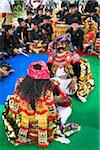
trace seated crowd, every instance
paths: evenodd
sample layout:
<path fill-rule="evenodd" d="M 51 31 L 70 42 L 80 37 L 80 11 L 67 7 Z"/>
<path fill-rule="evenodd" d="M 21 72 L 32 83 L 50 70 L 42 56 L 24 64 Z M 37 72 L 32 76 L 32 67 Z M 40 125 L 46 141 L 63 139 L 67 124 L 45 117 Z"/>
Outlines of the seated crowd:
<path fill-rule="evenodd" d="M 71 37 L 71 40 L 73 45 L 77 51 L 88 51 L 88 47 L 89 48 L 89 52 L 95 51 L 95 53 L 99 58 L 99 52 L 96 48 L 96 44 L 94 44 L 98 42 L 95 40 L 99 40 L 100 36 L 99 32 L 99 28 L 100 24 L 98 15 L 99 11 L 97 14 L 96 8 L 99 7 L 97 3 L 95 4 L 97 5 L 92 8 L 91 8 L 93 4 L 89 5 L 91 4 L 88 1 L 87 3 L 83 13 L 81 12 L 80 14 L 78 4 L 74 3 L 75 4 L 70 4 L 63 1 L 61 5 L 61 9 L 62 10 L 58 11 L 54 16 L 53 13 L 55 11 L 50 8 L 48 9 L 41 5 L 40 5 L 37 10 L 37 14 L 36 12 L 35 15 L 33 11 L 27 11 L 27 17 L 26 19 L 22 18 L 18 18 L 18 23 L 19 23 L 18 27 L 15 27 L 11 25 L 8 25 L 3 22 L 2 21 L 0 32 L 0 56 L 1 58 L 3 54 L 5 58 L 6 57 L 12 56 L 21 52 L 19 51 L 29 52 L 33 52 L 38 53 L 43 51 L 41 50 L 45 50 L 48 48 L 48 44 L 53 40 L 53 35 L 54 31 L 53 26 L 53 18 L 55 18 L 56 16 L 57 21 L 55 25 L 55 28 L 57 28 L 56 25 L 61 23 L 62 27 L 64 23 L 65 24 L 70 26 L 64 31 L 70 33 Z"/>
<path fill-rule="evenodd" d="M 88 52 L 89 55 L 93 54 L 97 56 L 99 59 L 100 55 L 100 23 L 98 15 L 100 10 L 99 5 L 95 0 L 93 5 L 91 4 L 89 0 L 85 6 L 84 11 L 81 8 L 81 12 L 77 3 L 70 4 L 70 2 L 63 1 L 61 5 L 61 10 L 58 10 L 57 12 L 50 7 L 46 7 L 42 4 L 38 6 L 37 11 L 35 9 L 35 12 L 27 9 L 27 17 L 26 19 L 22 18 L 18 18 L 18 26 L 16 27 L 12 24 L 6 24 L 5 21 L 1 21 L 0 30 L 0 59 L 5 59 L 13 56 L 17 54 L 34 53 L 45 53 L 49 54 L 48 51 L 49 43 L 55 40 L 55 38 L 61 34 L 66 34 L 66 36 L 69 36 L 70 42 L 70 52 L 74 52 L 75 49 L 80 55 L 80 52 Z M 56 31 L 59 31 L 58 26 L 62 29 L 60 29 L 61 33 Z M 66 25 L 64 31 L 63 29 L 63 25 Z"/>

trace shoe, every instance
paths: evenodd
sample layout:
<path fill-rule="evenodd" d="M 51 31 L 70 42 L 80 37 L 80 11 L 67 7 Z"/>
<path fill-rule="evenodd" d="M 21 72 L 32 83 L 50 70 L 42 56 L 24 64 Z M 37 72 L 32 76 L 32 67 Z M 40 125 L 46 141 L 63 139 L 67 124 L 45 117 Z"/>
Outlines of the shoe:
<path fill-rule="evenodd" d="M 97 57 L 100 58 L 100 55 Z"/>
<path fill-rule="evenodd" d="M 84 103 L 88 100 L 84 97 L 80 96 L 78 96 L 79 100 L 83 102 Z"/>
<path fill-rule="evenodd" d="M 54 140 L 60 142 L 60 143 L 69 144 L 70 142 L 70 140 L 68 138 L 64 137 L 58 137 Z"/>

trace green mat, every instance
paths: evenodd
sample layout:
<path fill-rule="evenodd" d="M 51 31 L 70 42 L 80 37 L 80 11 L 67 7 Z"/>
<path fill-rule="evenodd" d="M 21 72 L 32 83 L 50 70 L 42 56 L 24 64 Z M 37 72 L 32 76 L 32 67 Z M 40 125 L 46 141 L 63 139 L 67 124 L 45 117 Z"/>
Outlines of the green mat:
<path fill-rule="evenodd" d="M 95 57 L 87 57 L 88 61 L 89 60 L 92 70 L 93 75 L 95 79 L 95 88 L 92 93 L 88 96 L 88 101 L 85 103 L 80 102 L 74 95 L 73 100 L 73 111 L 71 116 L 68 122 L 72 122 L 72 121 L 77 123 L 81 126 L 81 130 L 82 131 L 78 132 L 70 137 L 71 143 L 67 145 L 66 144 L 62 144 L 58 142 L 51 142 L 48 148 L 45 149 L 50 150 L 99 150 L 99 89 L 100 85 L 99 76 L 100 71 L 99 68 L 99 59 Z M 24 145 L 16 147 L 9 143 L 7 140 L 4 129 L 3 123 L 1 117 L 1 116 L 4 106 L 0 105 L 0 150 L 37 150 L 42 149 L 35 144 L 28 145 Z"/>

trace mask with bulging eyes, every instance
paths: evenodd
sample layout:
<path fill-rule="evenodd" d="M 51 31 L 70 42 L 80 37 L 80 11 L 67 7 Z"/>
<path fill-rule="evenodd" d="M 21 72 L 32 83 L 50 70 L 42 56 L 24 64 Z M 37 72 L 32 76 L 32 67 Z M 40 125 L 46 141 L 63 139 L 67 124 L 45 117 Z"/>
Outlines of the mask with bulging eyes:
<path fill-rule="evenodd" d="M 64 41 L 60 42 L 59 41 L 56 45 L 56 50 L 57 48 L 58 52 L 62 53 L 63 52 L 66 50 L 66 42 Z"/>

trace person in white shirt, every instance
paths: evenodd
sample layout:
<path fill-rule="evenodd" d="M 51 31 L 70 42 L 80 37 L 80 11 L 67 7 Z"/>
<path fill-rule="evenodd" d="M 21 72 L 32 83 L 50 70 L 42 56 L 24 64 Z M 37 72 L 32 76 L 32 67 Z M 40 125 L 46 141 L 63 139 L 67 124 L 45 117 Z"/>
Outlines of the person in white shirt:
<path fill-rule="evenodd" d="M 40 4 L 41 6 L 41 1 L 33 0 L 27 0 L 25 6 L 25 7 L 27 11 L 32 11 L 33 12 L 34 10 L 34 14 L 37 9 Z"/>
<path fill-rule="evenodd" d="M 11 24 L 12 22 L 13 15 L 14 13 L 14 6 L 13 8 L 14 4 L 14 0 L 0 0 L 0 20 L 4 19 L 5 24 Z"/>

